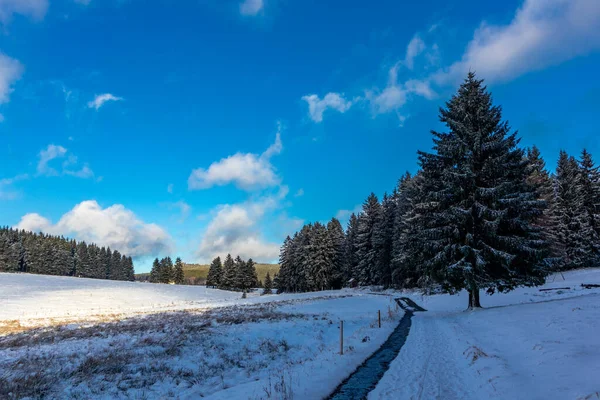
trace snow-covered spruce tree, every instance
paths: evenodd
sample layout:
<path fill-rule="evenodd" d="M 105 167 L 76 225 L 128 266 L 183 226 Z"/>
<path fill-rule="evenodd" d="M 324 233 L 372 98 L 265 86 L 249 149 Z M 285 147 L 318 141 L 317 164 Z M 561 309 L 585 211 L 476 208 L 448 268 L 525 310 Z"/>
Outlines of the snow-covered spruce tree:
<path fill-rule="evenodd" d="M 538 148 L 535 146 L 527 150 L 528 173 L 527 182 L 529 185 L 533 186 L 537 193 L 537 197 L 545 202 L 545 208 L 543 213 L 532 223 L 540 229 L 544 236 L 544 240 L 550 242 L 552 233 L 551 211 L 554 198 L 554 193 L 552 179 L 546 169 L 546 165 Z M 551 262 L 551 258 L 547 261 Z"/>
<path fill-rule="evenodd" d="M 363 205 L 363 209 L 358 219 L 358 233 L 356 239 L 356 254 L 358 261 L 357 269 L 359 281 L 361 285 L 373 285 L 380 283 L 380 269 L 378 263 L 378 254 L 379 248 L 374 248 L 373 237 L 382 217 L 381 205 L 378 200 L 375 194 L 371 193 Z"/>
<path fill-rule="evenodd" d="M 280 268 L 279 273 L 276 278 L 274 284 L 278 294 L 283 292 L 290 291 L 291 283 L 290 285 L 291 275 L 291 256 L 290 252 L 292 241 L 291 236 L 287 236 L 284 241 L 282 245 L 280 250 L 279 261 Z"/>
<path fill-rule="evenodd" d="M 469 291 L 469 308 L 480 307 L 479 294 L 481 289 L 487 289 L 488 293 L 509 291 L 518 286 L 529 286 L 543 283 L 546 272 L 541 261 L 544 255 L 545 242 L 541 238 L 540 232 L 530 223 L 543 213 L 543 201 L 538 200 L 534 188 L 526 182 L 528 170 L 523 151 L 519 149 L 516 133 L 511 133 L 507 122 L 502 122 L 501 107 L 492 105 L 492 98 L 481 81 L 471 71 L 458 91 L 440 112 L 440 119 L 450 130 L 445 133 L 434 132 L 434 153 L 419 152 L 419 162 L 423 172 L 424 186 L 421 212 L 428 212 L 418 218 L 420 250 L 424 256 L 424 280 L 437 284 L 451 293 L 464 289 Z"/>
<path fill-rule="evenodd" d="M 344 267 L 342 275 L 343 277 L 343 285 L 346 285 L 352 278 L 357 279 L 358 263 L 356 243 L 356 239 L 358 234 L 358 219 L 356 215 L 352 213 L 349 220 L 346 231 L 346 239 L 344 247 Z"/>
<path fill-rule="evenodd" d="M 234 268 L 235 272 L 233 277 L 232 288 L 238 290 L 245 290 L 244 284 L 246 263 L 243 261 L 239 255 L 235 259 L 234 264 Z"/>
<path fill-rule="evenodd" d="M 225 289 L 229 289 L 233 288 L 235 283 L 236 277 L 236 269 L 234 261 L 230 254 L 228 254 L 225 259 L 223 265 L 223 273 L 221 281 L 221 288 Z"/>
<path fill-rule="evenodd" d="M 258 279 L 256 269 L 256 264 L 251 258 L 243 264 L 243 268 L 241 276 L 242 280 L 242 289 L 246 290 L 254 288 L 258 285 Z"/>
<path fill-rule="evenodd" d="M 579 164 L 579 182 L 582 199 L 582 205 L 584 209 L 584 217 L 586 220 L 586 224 L 590 229 L 586 230 L 584 239 L 588 250 L 588 259 L 586 263 L 587 266 L 597 266 L 600 256 L 600 173 L 591 155 L 585 148 L 582 152 Z"/>
<path fill-rule="evenodd" d="M 158 258 L 156 258 L 153 262 L 150 274 L 150 278 L 149 279 L 151 283 L 159 283 L 160 281 L 160 277 L 159 279 L 160 273 L 160 267 L 161 269 L 160 263 Z"/>
<path fill-rule="evenodd" d="M 335 289 L 340 289 L 343 285 L 343 272 L 346 268 L 345 263 L 345 234 L 340 221 L 336 218 L 332 218 L 327 225 L 327 232 L 333 251 L 333 261 L 329 286 Z"/>
<path fill-rule="evenodd" d="M 171 258 L 170 257 L 166 257 L 162 259 L 161 259 L 160 263 L 159 276 L 159 281 L 162 283 L 169 284 L 173 279 L 173 263 Z"/>
<path fill-rule="evenodd" d="M 273 283 L 271 279 L 270 274 L 268 271 L 267 274 L 266 274 L 263 286 L 264 286 L 263 294 L 265 295 L 268 294 L 272 294 L 272 291 Z"/>
<path fill-rule="evenodd" d="M 223 268 L 220 257 L 218 255 L 210 264 L 208 273 L 206 281 L 206 286 L 214 288 L 220 287 L 223 272 Z"/>
<path fill-rule="evenodd" d="M 324 290 L 329 287 L 332 276 L 332 269 L 335 255 L 335 251 L 326 228 L 323 224 L 317 222 L 312 224 L 309 232 L 308 245 L 303 251 L 306 255 L 306 262 L 303 269 L 308 285 L 308 289 L 314 291 Z"/>
<path fill-rule="evenodd" d="M 183 267 L 183 263 L 180 257 L 177 257 L 176 260 L 174 267 L 173 274 L 173 279 L 175 284 L 181 285 L 185 283 L 185 277 Z"/>
<path fill-rule="evenodd" d="M 116 280 L 124 280 L 124 272 L 122 267 L 121 260 L 122 260 L 120 252 L 116 250 L 112 253 L 111 264 L 112 267 L 110 271 L 109 279 Z"/>
<path fill-rule="evenodd" d="M 125 270 L 125 277 L 127 281 L 131 281 L 131 282 L 135 281 L 135 270 L 133 260 L 131 256 L 127 256 L 129 257 L 126 257 Z"/>
<path fill-rule="evenodd" d="M 585 267 L 590 257 L 590 247 L 588 239 L 591 235 L 591 230 L 583 203 L 581 177 L 578 164 L 574 157 L 568 155 L 565 151 L 561 151 L 558 159 L 554 181 L 554 199 L 551 211 L 552 254 L 555 259 L 555 267 L 561 270 L 565 270 Z"/>
<path fill-rule="evenodd" d="M 391 286 L 392 280 L 391 267 L 393 239 L 394 221 L 396 210 L 398 192 L 395 189 L 393 193 L 390 197 L 385 193 L 381 205 L 381 215 L 374 227 L 372 241 L 376 259 L 377 278 L 375 283 L 387 287 Z"/>
<path fill-rule="evenodd" d="M 415 204 L 419 203 L 419 194 L 420 192 L 418 182 L 422 177 L 419 172 L 414 178 L 407 172 L 400 180 L 398 184 L 397 195 L 397 200 L 394 223 L 392 253 L 392 281 L 394 286 L 402 288 L 412 288 L 417 287 L 420 276 L 419 268 L 420 264 L 418 248 L 419 248 L 417 226 L 413 221 L 419 215 L 417 210 Z"/>

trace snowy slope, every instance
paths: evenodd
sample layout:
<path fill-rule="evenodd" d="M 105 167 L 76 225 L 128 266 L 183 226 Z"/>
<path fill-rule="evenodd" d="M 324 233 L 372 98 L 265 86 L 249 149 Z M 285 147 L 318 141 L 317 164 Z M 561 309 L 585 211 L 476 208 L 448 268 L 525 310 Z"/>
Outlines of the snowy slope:
<path fill-rule="evenodd" d="M 237 304 L 252 304 L 280 300 L 308 298 L 322 296 L 341 296 L 343 292 L 337 291 L 277 296 L 259 296 L 255 293 L 248 294 L 248 299 L 241 300 L 241 293 L 206 288 L 202 286 L 183 286 L 64 277 L 24 274 L 16 274 L 0 273 L 0 327 L 3 321 L 18 321 L 20 325 L 29 327 L 38 326 L 45 326 L 52 323 L 116 319 L 134 315 L 164 311 L 219 307 Z"/>
<path fill-rule="evenodd" d="M 510 293 L 482 297 L 482 304 L 486 309 L 466 312 L 467 295 L 411 296 L 430 311 L 415 315 L 407 342 L 375 390 L 370 393 L 369 399 L 424 399 L 428 398 L 453 399 L 584 399 L 600 397 L 600 289 L 582 289 L 580 283 L 600 283 L 600 269 L 568 272 L 564 282 L 560 276 L 552 278 L 543 288 L 570 287 L 569 290 L 540 292 L 538 288 L 522 288 Z"/>
<path fill-rule="evenodd" d="M 45 326 L 34 330 L 26 328 L 0 333 L 0 398 L 44 395 L 49 399 L 78 398 L 111 399 L 115 398 L 248 399 L 284 398 L 283 391 L 292 391 L 295 399 L 316 399 L 324 397 L 385 341 L 403 315 L 390 296 L 371 295 L 356 291 L 321 292 L 308 294 L 259 296 L 242 299 L 240 294 L 197 287 L 174 286 L 28 275 L 0 274 L 0 327 L 16 318 L 21 325 Z M 339 322 L 344 319 L 344 355 L 339 354 Z M 382 328 L 376 326 L 378 309 L 382 311 Z"/>

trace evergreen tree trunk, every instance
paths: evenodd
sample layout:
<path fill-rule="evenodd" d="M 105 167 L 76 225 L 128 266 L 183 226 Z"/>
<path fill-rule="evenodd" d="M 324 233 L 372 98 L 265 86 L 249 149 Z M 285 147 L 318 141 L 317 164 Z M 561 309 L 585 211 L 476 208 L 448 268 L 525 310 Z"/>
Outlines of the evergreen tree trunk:
<path fill-rule="evenodd" d="M 469 295 L 469 304 L 468 309 L 470 310 L 478 308 L 482 308 L 480 302 L 480 290 L 477 285 L 475 282 L 471 283 L 470 288 L 468 291 Z"/>

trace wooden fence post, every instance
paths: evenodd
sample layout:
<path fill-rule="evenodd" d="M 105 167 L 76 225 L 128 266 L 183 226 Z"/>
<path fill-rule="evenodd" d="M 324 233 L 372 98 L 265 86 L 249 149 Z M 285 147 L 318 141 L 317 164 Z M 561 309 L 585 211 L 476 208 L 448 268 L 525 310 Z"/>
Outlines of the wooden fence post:
<path fill-rule="evenodd" d="M 378 325 L 380 329 L 381 327 L 381 312 L 382 311 L 378 310 Z"/>
<path fill-rule="evenodd" d="M 340 355 L 343 355 L 343 338 L 344 340 L 343 333 L 343 320 L 341 320 L 340 323 Z"/>

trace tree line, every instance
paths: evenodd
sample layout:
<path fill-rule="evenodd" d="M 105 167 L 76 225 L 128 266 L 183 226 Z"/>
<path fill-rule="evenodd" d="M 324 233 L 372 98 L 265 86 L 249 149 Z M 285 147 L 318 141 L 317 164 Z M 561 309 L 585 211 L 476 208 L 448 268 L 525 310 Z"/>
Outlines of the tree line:
<path fill-rule="evenodd" d="M 291 292 L 333 289 L 352 284 L 405 288 L 439 289 L 451 293 L 466 289 L 469 293 L 469 307 L 480 307 L 479 294 L 481 288 L 489 293 L 509 291 L 518 286 L 531 286 L 543 283 L 546 275 L 552 272 L 597 265 L 600 257 L 600 175 L 590 153 L 584 149 L 578 160 L 561 150 L 555 173 L 549 174 L 538 148 L 522 149 L 516 134 L 502 118 L 502 108 L 493 104 L 491 95 L 481 80 L 471 72 L 457 91 L 439 112 L 440 121 L 447 127 L 447 132 L 433 132 L 433 152 L 418 151 L 419 172 L 403 175 L 390 195 L 385 194 L 381 201 L 371 192 L 358 215 L 352 214 L 345 231 L 335 217 L 326 225 L 317 222 L 305 225 L 300 231 L 285 239 L 280 255 L 281 268 L 274 284 L 280 291 Z"/>
<path fill-rule="evenodd" d="M 181 258 L 177 257 L 174 265 L 170 257 L 165 257 L 160 260 L 157 258 L 154 260 L 148 280 L 152 283 L 161 283 L 168 284 L 172 283 L 177 284 L 185 284 L 185 278 L 183 268 L 183 263 Z"/>
<path fill-rule="evenodd" d="M 209 269 L 206 282 L 207 287 L 229 290 L 235 290 L 246 291 L 252 288 L 259 287 L 259 283 L 254 262 L 251 258 L 246 261 L 242 260 L 240 256 L 236 256 L 235 261 L 229 253 L 222 262 L 220 257 L 216 257 L 211 263 Z M 270 281 L 270 277 L 267 273 L 268 280 Z M 265 278 L 265 283 L 268 281 Z"/>
<path fill-rule="evenodd" d="M 63 237 L 25 231 L 6 227 L 0 229 L 0 272 L 21 272 L 25 273 L 81 277 L 90 278 L 129 281 L 134 281 L 134 267 L 132 258 L 122 254 L 118 251 L 113 251 L 108 247 L 100 247 L 92 243 L 88 244 L 84 241 L 79 242 Z"/>

